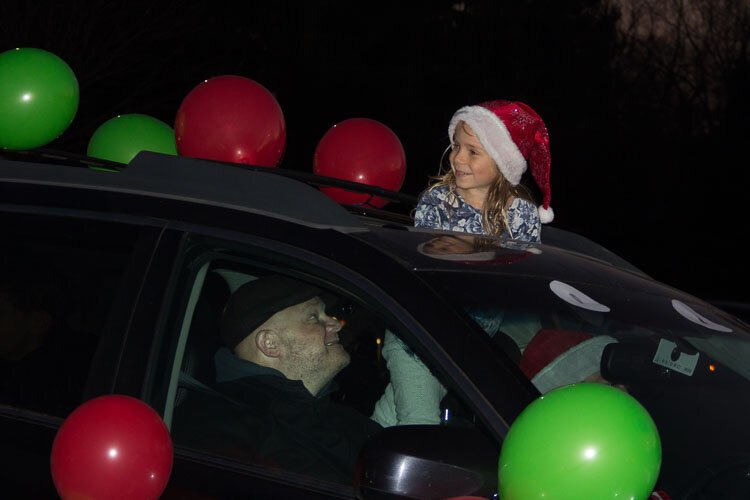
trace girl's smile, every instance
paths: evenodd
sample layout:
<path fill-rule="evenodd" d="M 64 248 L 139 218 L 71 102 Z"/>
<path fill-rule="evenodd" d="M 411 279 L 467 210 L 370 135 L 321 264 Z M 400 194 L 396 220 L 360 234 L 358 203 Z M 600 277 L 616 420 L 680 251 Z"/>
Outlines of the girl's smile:
<path fill-rule="evenodd" d="M 456 187 L 458 192 L 466 202 L 477 208 L 481 209 L 490 187 L 500 173 L 494 161 L 485 150 L 471 128 L 462 121 L 456 128 L 453 140 L 452 149 L 449 156 L 456 180 Z"/>

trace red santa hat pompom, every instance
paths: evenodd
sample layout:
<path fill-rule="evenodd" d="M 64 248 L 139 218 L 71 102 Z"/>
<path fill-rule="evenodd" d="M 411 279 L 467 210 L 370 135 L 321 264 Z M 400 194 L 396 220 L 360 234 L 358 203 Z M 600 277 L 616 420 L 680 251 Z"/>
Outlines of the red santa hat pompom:
<path fill-rule="evenodd" d="M 449 125 L 449 136 L 452 142 L 458 122 L 465 122 L 476 135 L 487 152 L 493 159 L 504 177 L 514 186 L 520 182 L 522 174 L 529 168 L 535 181 L 543 195 L 543 203 L 538 207 L 541 222 L 547 224 L 555 218 L 551 205 L 550 169 L 551 161 L 548 131 L 541 117 L 530 107 L 522 102 L 503 100 L 494 100 L 477 105 L 462 107 L 453 116 Z"/>

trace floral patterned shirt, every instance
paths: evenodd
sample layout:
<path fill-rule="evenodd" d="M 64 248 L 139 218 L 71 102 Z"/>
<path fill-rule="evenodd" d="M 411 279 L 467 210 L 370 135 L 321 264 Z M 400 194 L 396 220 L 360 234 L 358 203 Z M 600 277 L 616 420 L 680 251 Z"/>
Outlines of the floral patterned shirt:
<path fill-rule="evenodd" d="M 435 189 L 426 191 L 421 194 L 416 209 L 414 222 L 416 227 L 427 227 L 476 234 L 485 234 L 481 212 L 463 200 L 457 192 L 452 203 L 448 203 L 450 196 L 447 186 L 441 186 Z M 513 239 L 531 242 L 540 242 L 541 224 L 537 207 L 528 201 L 517 197 L 507 211 L 508 225 L 512 234 L 508 234 L 506 227 L 501 235 Z"/>

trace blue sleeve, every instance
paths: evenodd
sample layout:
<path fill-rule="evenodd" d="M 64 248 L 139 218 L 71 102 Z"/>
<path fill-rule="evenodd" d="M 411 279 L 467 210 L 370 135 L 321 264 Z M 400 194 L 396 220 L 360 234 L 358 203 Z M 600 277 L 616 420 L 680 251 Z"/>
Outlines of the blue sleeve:
<path fill-rule="evenodd" d="M 512 233 L 512 239 L 536 243 L 540 242 L 541 224 L 537 207 L 529 201 L 520 198 L 516 198 L 513 202 L 508 210 L 508 224 Z"/>
<path fill-rule="evenodd" d="M 435 197 L 434 192 L 428 191 L 421 194 L 419 198 L 414 217 L 414 223 L 415 227 L 437 228 L 441 228 L 441 220 L 439 206 L 442 202 Z"/>

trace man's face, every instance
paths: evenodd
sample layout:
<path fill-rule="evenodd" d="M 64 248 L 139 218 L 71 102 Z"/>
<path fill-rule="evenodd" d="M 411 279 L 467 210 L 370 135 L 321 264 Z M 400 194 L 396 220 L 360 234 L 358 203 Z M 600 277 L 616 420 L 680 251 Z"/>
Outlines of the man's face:
<path fill-rule="evenodd" d="M 302 380 L 309 389 L 313 384 L 322 387 L 332 380 L 335 375 L 349 363 L 350 357 L 338 340 L 341 326 L 338 320 L 326 315 L 324 303 L 318 296 L 305 302 L 287 308 L 277 313 L 272 320 L 275 328 L 279 331 L 281 339 L 283 371 L 288 378 Z"/>

